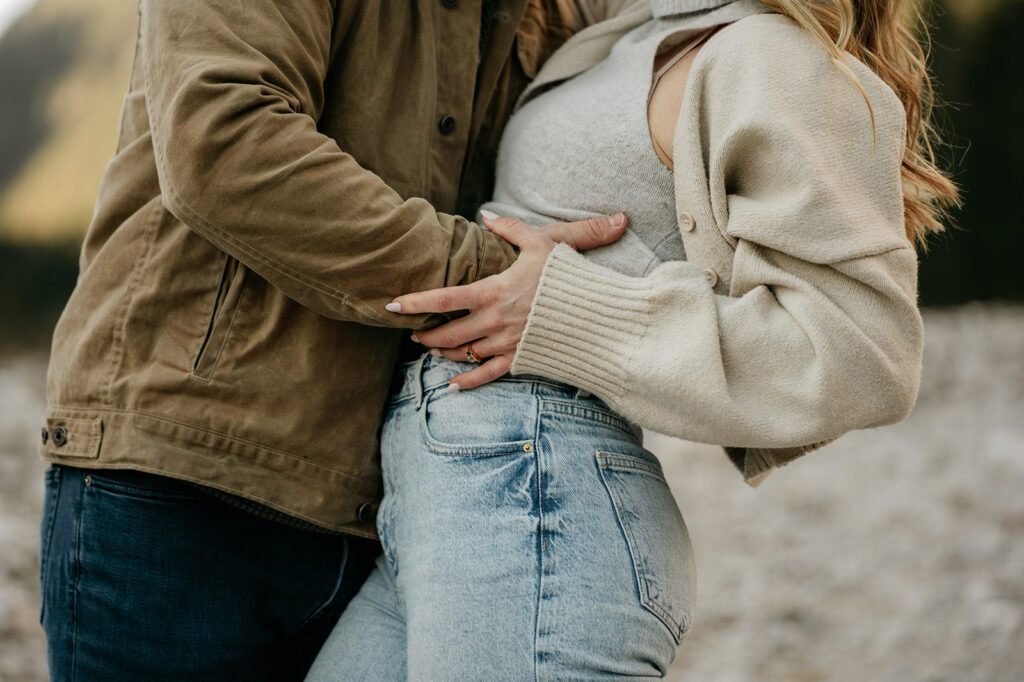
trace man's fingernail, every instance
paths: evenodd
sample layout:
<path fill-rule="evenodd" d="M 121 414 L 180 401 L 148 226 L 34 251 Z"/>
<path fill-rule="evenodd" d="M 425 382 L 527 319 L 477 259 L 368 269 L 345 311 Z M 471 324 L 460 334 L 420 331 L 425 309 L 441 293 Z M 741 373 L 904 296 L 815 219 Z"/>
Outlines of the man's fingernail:
<path fill-rule="evenodd" d="M 441 351 L 439 349 L 433 348 L 429 350 L 429 354 L 435 357 L 441 357 L 442 355 Z"/>
<path fill-rule="evenodd" d="M 492 211 L 481 209 L 480 214 L 484 219 L 490 221 L 497 220 L 500 216 Z"/>
<path fill-rule="evenodd" d="M 402 313 L 402 304 L 397 302 L 393 302 L 386 305 L 385 308 L 386 311 L 394 313 Z"/>
<path fill-rule="evenodd" d="M 448 387 L 445 392 L 457 392 L 461 390 L 461 386 L 457 383 L 450 383 Z"/>
<path fill-rule="evenodd" d="M 617 213 L 611 217 L 611 223 L 613 227 L 618 228 L 622 227 L 625 223 L 626 219 L 623 213 Z"/>
<path fill-rule="evenodd" d="M 413 342 L 419 343 L 420 341 L 417 335 L 412 333 L 410 337 Z"/>

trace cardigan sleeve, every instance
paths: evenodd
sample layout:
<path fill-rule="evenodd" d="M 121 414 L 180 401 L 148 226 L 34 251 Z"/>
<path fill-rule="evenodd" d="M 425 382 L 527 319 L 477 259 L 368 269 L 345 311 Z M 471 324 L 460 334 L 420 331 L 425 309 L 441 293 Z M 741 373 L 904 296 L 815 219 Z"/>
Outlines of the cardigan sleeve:
<path fill-rule="evenodd" d="M 860 92 L 793 23 L 777 14 L 747 18 L 717 33 L 694 62 L 686 90 L 674 149 L 677 183 L 682 180 L 681 166 L 703 168 L 704 192 L 676 193 L 706 198 L 702 206 L 686 206 L 697 215 L 697 230 L 710 230 L 733 247 L 729 291 L 716 293 L 700 262 L 666 262 L 644 278 L 631 278 L 597 265 L 562 245 L 548 259 L 512 369 L 514 374 L 538 374 L 590 390 L 630 420 L 650 429 L 690 440 L 724 445 L 752 485 L 779 463 L 769 452 L 804 448 L 852 430 L 903 420 L 917 399 L 922 349 L 922 325 L 916 302 L 916 254 L 904 233 L 900 168 L 903 146 L 903 108 L 890 90 L 852 57 L 874 107 L 875 130 Z"/>

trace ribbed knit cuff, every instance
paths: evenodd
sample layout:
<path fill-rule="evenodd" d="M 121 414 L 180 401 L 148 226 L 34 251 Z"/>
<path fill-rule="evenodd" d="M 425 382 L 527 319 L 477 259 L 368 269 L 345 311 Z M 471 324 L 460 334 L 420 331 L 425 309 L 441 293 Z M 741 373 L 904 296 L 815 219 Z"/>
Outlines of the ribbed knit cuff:
<path fill-rule="evenodd" d="M 724 447 L 730 458 L 740 469 L 746 483 L 753 487 L 758 487 L 763 481 L 777 466 L 773 459 L 771 450 L 758 448 Z"/>
<path fill-rule="evenodd" d="M 775 469 L 785 465 L 807 453 L 834 442 L 834 438 L 803 446 L 777 449 L 757 448 L 725 447 L 726 452 L 742 471 L 746 483 L 754 487 L 758 487 L 768 475 Z"/>
<path fill-rule="evenodd" d="M 627 276 L 590 262 L 566 245 L 559 244 L 551 253 L 545 266 L 524 332 L 511 368 L 512 374 L 539 375 L 587 390 L 612 403 L 621 396 L 628 370 L 627 361 L 634 353 L 645 330 L 650 309 L 647 284 L 644 280 Z"/>

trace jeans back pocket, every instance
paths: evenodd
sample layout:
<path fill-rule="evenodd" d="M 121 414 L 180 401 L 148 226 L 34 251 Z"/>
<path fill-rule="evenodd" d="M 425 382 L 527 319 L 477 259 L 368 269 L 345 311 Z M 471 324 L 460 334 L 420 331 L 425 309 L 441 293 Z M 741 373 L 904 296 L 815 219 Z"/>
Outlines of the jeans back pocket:
<path fill-rule="evenodd" d="M 632 560 L 641 604 L 664 624 L 678 643 L 683 642 L 692 622 L 696 596 L 696 571 L 691 542 L 682 516 L 656 459 L 650 453 L 643 456 L 598 451 L 596 457 L 603 482 L 610 496 Z"/>

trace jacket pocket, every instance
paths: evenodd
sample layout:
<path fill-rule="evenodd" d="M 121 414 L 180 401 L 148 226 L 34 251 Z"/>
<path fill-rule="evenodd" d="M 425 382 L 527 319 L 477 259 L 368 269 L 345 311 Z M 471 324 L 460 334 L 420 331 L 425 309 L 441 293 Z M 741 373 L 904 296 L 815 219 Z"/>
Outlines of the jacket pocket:
<path fill-rule="evenodd" d="M 677 643 L 681 643 L 689 630 L 694 612 L 696 593 L 696 571 L 690 539 L 684 521 L 659 465 L 653 455 L 643 451 L 643 455 L 598 452 L 596 456 L 602 480 L 611 499 L 632 560 L 640 603 L 663 623 Z"/>
<path fill-rule="evenodd" d="M 225 256 L 225 263 L 219 284 L 217 288 L 206 333 L 193 364 L 192 374 L 198 378 L 208 380 L 212 375 L 219 361 L 236 315 L 248 269 L 231 256 Z"/>
<path fill-rule="evenodd" d="M 539 417 L 539 403 L 531 393 L 519 389 L 520 384 L 504 384 L 500 382 L 464 392 L 446 392 L 441 388 L 426 395 L 419 411 L 422 438 L 428 450 L 437 455 L 483 457 L 530 453 L 534 451 Z"/>

